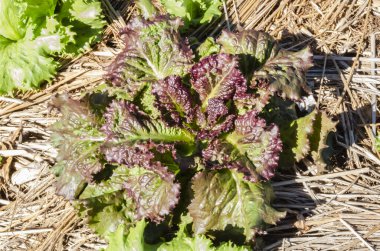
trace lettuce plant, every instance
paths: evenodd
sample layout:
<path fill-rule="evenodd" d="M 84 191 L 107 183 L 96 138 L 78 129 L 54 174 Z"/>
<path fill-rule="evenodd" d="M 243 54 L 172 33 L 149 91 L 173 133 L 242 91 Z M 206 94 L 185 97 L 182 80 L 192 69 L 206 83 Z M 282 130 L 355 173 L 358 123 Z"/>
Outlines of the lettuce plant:
<path fill-rule="evenodd" d="M 192 25 L 196 25 L 200 24 L 209 23 L 214 17 L 218 17 L 222 14 L 220 10 L 222 4 L 222 0 L 187 0 L 183 1 L 173 0 L 161 0 L 157 1 L 162 5 L 166 12 L 174 16 L 179 17 L 183 20 L 185 27 Z"/>
<path fill-rule="evenodd" d="M 59 65 L 54 58 L 55 56 L 68 57 L 74 56 L 88 49 L 91 44 L 99 39 L 102 29 L 105 24 L 101 11 L 100 1 L 96 0 L 2 0 L 0 3 L 0 24 L 0 64 L 2 68 L 0 71 L 0 94 L 9 94 L 15 89 L 24 91 L 39 87 L 42 81 L 49 80 L 53 77 Z"/>
<path fill-rule="evenodd" d="M 305 82 L 305 73 L 311 65 L 311 52 L 307 49 L 297 52 L 284 51 L 267 33 L 250 30 L 237 33 L 225 32 L 216 40 L 209 38 L 198 49 L 198 54 L 194 55 L 187 42 L 179 33 L 180 21 L 161 16 L 148 21 L 137 18 L 131 21 L 123 32 L 125 47 L 110 66 L 106 79 L 108 85 L 99 93 L 95 93 L 83 101 L 76 101 L 64 96 L 55 97 L 51 103 L 63 113 L 62 119 L 53 126 L 53 142 L 59 149 L 59 159 L 54 169 L 57 175 L 57 192 L 69 199 L 77 199 L 79 212 L 94 230 L 109 241 L 108 250 L 166 250 L 248 250 L 255 236 L 269 224 L 274 224 L 285 215 L 271 207 L 273 195 L 269 181 L 274 175 L 279 163 L 284 161 L 280 152 L 290 153 L 284 160 L 297 162 L 311 152 L 317 153 L 323 146 L 322 126 L 316 126 L 317 117 L 323 117 L 317 111 L 302 117 L 297 112 L 294 104 L 309 90 Z M 220 238 L 221 233 L 230 233 L 231 239 Z M 230 240 L 238 242 L 240 246 L 233 244 Z"/>

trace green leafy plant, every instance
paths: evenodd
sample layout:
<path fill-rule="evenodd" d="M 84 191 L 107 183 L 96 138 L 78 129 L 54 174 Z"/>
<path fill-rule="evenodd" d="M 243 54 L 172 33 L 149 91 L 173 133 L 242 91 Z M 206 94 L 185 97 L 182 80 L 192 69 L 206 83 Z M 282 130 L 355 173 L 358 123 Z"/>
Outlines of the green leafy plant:
<path fill-rule="evenodd" d="M 210 22 L 214 17 L 218 17 L 222 14 L 220 10 L 222 4 L 221 0 L 187 0 L 183 1 L 173 0 L 161 0 L 159 1 L 166 11 L 168 13 L 174 16 L 179 17 L 185 22 L 185 26 L 192 25 L 196 25 Z"/>
<path fill-rule="evenodd" d="M 77 55 L 87 50 L 92 43 L 99 40 L 102 29 L 105 24 L 101 11 L 100 1 L 95 0 L 4 0 L 0 2 L 0 33 L 0 65 L 2 65 L 0 72 L 0 94 L 10 94 L 14 89 L 23 90 L 23 91 L 38 87 L 43 81 L 50 80 L 56 72 L 59 65 L 54 58 L 55 56 L 70 57 Z"/>
<path fill-rule="evenodd" d="M 187 30 L 191 27 L 195 27 L 202 24 L 210 23 L 214 19 L 221 16 L 222 0 L 186 0 L 182 1 L 178 0 L 165 0 L 153 1 L 143 0 L 139 0 L 135 2 L 144 18 L 153 18 L 158 12 L 168 14 L 174 17 L 179 17 L 184 23 L 181 31 Z"/>
<path fill-rule="evenodd" d="M 196 56 L 179 33 L 180 20 L 158 17 L 149 21 L 138 18 L 131 21 L 123 32 L 125 47 L 110 66 L 106 77 L 107 85 L 100 93 L 95 93 L 83 101 L 76 101 L 64 96 L 55 97 L 51 103 L 62 112 L 63 116 L 52 128 L 53 142 L 59 149 L 59 159 L 54 169 L 57 176 L 57 192 L 69 199 L 77 199 L 79 212 L 94 230 L 109 241 L 108 250 L 153 250 L 249 250 L 256 235 L 268 225 L 277 223 L 286 213 L 276 211 L 271 205 L 273 194 L 269 181 L 274 175 L 279 162 L 281 152 L 290 153 L 291 162 L 299 161 L 311 151 L 318 156 L 324 136 L 323 127 L 315 123 L 322 114 L 316 111 L 304 117 L 299 116 L 294 104 L 309 90 L 305 82 L 305 73 L 311 65 L 311 52 L 307 49 L 297 52 L 282 50 L 268 34 L 251 30 L 236 33 L 224 32 L 218 39 L 208 39 L 199 48 Z M 227 240 L 219 236 L 226 232 L 232 237 Z"/>

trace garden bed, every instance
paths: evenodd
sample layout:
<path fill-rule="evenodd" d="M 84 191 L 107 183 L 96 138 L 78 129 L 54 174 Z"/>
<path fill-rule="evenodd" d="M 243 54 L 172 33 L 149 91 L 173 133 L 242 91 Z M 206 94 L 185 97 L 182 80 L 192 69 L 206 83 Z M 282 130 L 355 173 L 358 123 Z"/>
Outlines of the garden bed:
<path fill-rule="evenodd" d="M 216 36 L 223 29 L 256 29 L 266 31 L 279 40 L 284 48 L 299 49 L 307 45 L 312 47 L 314 54 L 314 66 L 307 74 L 307 79 L 321 110 L 326 112 L 338 124 L 334 142 L 334 157 L 325 171 L 317 175 L 316 165 L 308 158 L 293 167 L 296 175 L 279 172 L 272 182 L 276 196 L 273 206 L 280 211 L 287 211 L 287 216 L 260 236 L 260 247 L 267 250 L 380 250 L 380 155 L 375 149 L 374 126 L 379 131 L 379 121 L 371 109 L 375 99 L 379 100 L 380 77 L 378 67 L 380 61 L 379 32 L 378 1 L 281 1 L 277 0 L 253 1 L 226 1 L 224 8 L 224 17 L 193 32 L 199 38 L 211 35 Z M 51 97 L 59 93 L 67 92 L 78 98 L 103 81 L 104 70 L 122 47 L 123 43 L 119 36 L 119 30 L 123 28 L 135 11 L 134 5 L 125 1 L 113 1 L 103 0 L 103 5 L 109 24 L 104 33 L 103 41 L 90 52 L 70 62 L 64 62 L 55 81 L 38 92 L 21 93 L 13 98 L 0 98 L 0 155 L 3 159 L 0 177 L 0 250 L 96 250 L 106 247 L 107 243 L 96 236 L 76 214 L 75 210 L 70 203 L 55 194 L 54 177 L 48 170 L 55 162 L 57 151 L 51 146 L 49 126 L 59 118 L 59 114 L 47 108 Z M 30 180 L 24 183 L 25 176 Z"/>

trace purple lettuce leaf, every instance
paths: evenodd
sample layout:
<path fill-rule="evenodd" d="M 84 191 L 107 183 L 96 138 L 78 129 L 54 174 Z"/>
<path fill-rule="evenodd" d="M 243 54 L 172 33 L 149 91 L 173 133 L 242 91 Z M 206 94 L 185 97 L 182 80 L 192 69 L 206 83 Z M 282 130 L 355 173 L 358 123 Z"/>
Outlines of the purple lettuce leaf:
<path fill-rule="evenodd" d="M 227 135 L 225 140 L 216 140 L 212 142 L 203 150 L 202 155 L 207 164 L 211 169 L 228 168 L 237 170 L 244 174 L 244 178 L 250 181 L 255 182 L 263 178 L 268 180 L 274 176 L 274 172 L 278 164 L 279 156 L 282 149 L 282 143 L 280 137 L 278 125 L 272 124 L 267 127 L 265 120 L 258 117 L 256 111 L 251 111 L 237 117 L 235 121 L 235 130 Z"/>
<path fill-rule="evenodd" d="M 284 98 L 288 98 L 292 100 L 297 100 L 301 98 L 301 91 L 310 92 L 306 82 L 305 72 L 312 66 L 312 55 L 309 48 L 296 52 L 287 51 L 279 48 L 275 40 L 268 34 L 264 32 L 251 30 L 247 30 L 235 33 L 223 31 L 217 41 L 221 46 L 220 53 L 227 53 L 239 56 L 240 62 L 239 61 L 240 68 L 246 77 L 250 80 L 252 79 L 251 87 L 259 86 L 263 82 L 269 83 L 269 92 L 263 93 L 264 97 L 269 96 L 270 93 L 276 93 Z M 252 99 L 248 97 L 241 97 L 244 99 L 243 103 L 252 103 Z"/>
<path fill-rule="evenodd" d="M 144 144 L 137 144 L 131 145 L 115 144 L 108 142 L 101 146 L 101 150 L 104 155 L 107 162 L 112 163 L 124 164 L 130 166 L 137 165 L 146 167 L 150 167 L 151 162 L 154 158 L 154 153 L 150 151 L 150 149 Z"/>
<path fill-rule="evenodd" d="M 204 171 L 197 174 L 192 181 L 192 188 L 194 192 L 194 197 L 188 209 L 191 217 L 193 218 L 193 229 L 196 234 L 203 234 L 210 230 L 223 230 L 229 225 L 243 229 L 247 241 L 254 237 L 256 231 L 263 228 L 267 224 L 274 224 L 286 214 L 277 211 L 271 207 L 270 203 L 273 196 L 271 188 L 268 183 L 254 183 L 245 181 L 242 174 L 233 170 L 224 169 L 222 170 Z"/>
<path fill-rule="evenodd" d="M 154 84 L 152 92 L 156 96 L 156 100 L 155 105 L 161 112 L 161 114 L 165 115 L 176 124 L 182 124 L 183 122 L 190 123 L 194 122 L 195 116 L 195 110 L 189 90 L 184 86 L 180 77 L 178 76 L 171 76 Z M 168 121 L 168 119 L 165 120 Z"/>
<path fill-rule="evenodd" d="M 223 122 L 217 124 L 213 124 L 210 126 L 200 130 L 197 135 L 197 139 L 202 140 L 212 140 L 224 133 L 228 133 L 229 131 L 233 130 L 234 126 L 234 122 L 236 117 L 235 115 L 228 115 Z"/>
<path fill-rule="evenodd" d="M 213 139 L 202 152 L 202 157 L 205 164 L 208 169 L 215 170 L 224 169 L 226 168 L 235 170 L 240 173 L 244 174 L 244 179 L 251 182 L 257 182 L 261 180 L 260 174 L 256 170 L 256 168 L 247 156 L 241 154 L 237 155 L 234 151 L 233 145 L 232 145 L 225 141 L 220 139 Z"/>
<path fill-rule="evenodd" d="M 227 136 L 226 140 L 235 147 L 239 154 L 244 154 L 255 166 L 259 174 L 266 179 L 270 179 L 274 175 L 274 171 L 278 164 L 279 154 L 282 150 L 282 143 L 280 137 L 278 125 L 272 124 L 267 127 L 265 120 L 258 117 L 257 111 L 251 111 L 242 116 L 239 116 L 235 121 L 235 131 Z"/>
<path fill-rule="evenodd" d="M 136 215 L 138 219 L 145 218 L 149 219 L 155 222 L 159 222 L 164 220 L 164 216 L 170 213 L 170 212 L 178 202 L 180 191 L 180 185 L 175 183 L 174 182 L 174 174 L 171 180 L 164 180 L 154 172 L 148 171 L 145 169 L 131 169 L 131 176 L 125 179 L 124 187 L 135 203 L 137 208 Z M 126 170 L 118 170 L 116 174 L 121 175 Z"/>
<path fill-rule="evenodd" d="M 209 117 L 213 112 L 217 112 L 219 114 L 225 114 L 225 106 L 226 102 L 232 99 L 237 86 L 244 84 L 245 80 L 238 68 L 238 62 L 236 57 L 226 54 L 218 54 L 209 56 L 194 64 L 190 71 L 192 88 L 199 94 L 199 96 L 202 103 L 201 105 L 202 111 L 207 111 Z M 209 104 L 212 108 L 208 109 Z"/>
<path fill-rule="evenodd" d="M 182 76 L 186 74 L 191 65 L 193 56 L 192 52 L 186 40 L 181 39 L 178 29 L 181 23 L 179 19 L 169 19 L 166 17 L 157 17 L 151 21 L 145 20 L 137 17 L 130 21 L 122 34 L 126 46 L 109 67 L 107 78 L 109 83 L 116 88 L 121 88 L 133 97 L 141 90 L 146 83 L 153 83 L 172 75 Z"/>
<path fill-rule="evenodd" d="M 198 133 L 198 139 L 212 139 L 233 129 L 233 121 L 236 115 L 230 114 L 230 104 L 234 96 L 237 89 L 244 89 L 240 86 L 246 85 L 245 79 L 237 67 L 237 59 L 233 56 L 226 54 L 218 54 L 206 57 L 192 67 L 190 72 L 192 88 L 198 93 L 201 103 L 196 113 L 196 120 L 200 129 Z"/>
<path fill-rule="evenodd" d="M 239 55 L 240 63 L 239 61 L 240 68 L 247 77 L 251 76 L 253 71 L 257 70 L 259 68 L 271 57 L 276 54 L 278 50 L 278 46 L 275 40 L 267 33 L 261 31 L 249 30 L 245 30 L 240 32 L 235 33 L 227 31 L 223 31 L 217 40 L 217 43 L 221 45 L 220 53 L 226 53 L 235 55 Z"/>
<path fill-rule="evenodd" d="M 64 197 L 70 200 L 77 198 L 82 191 L 85 186 L 86 182 L 85 178 L 73 167 L 73 163 L 75 167 L 75 163 L 65 160 L 58 161 L 52 168 L 52 172 L 57 176 L 55 181 L 54 186 L 56 190 L 56 194 Z"/>
<path fill-rule="evenodd" d="M 312 54 L 310 48 L 306 48 L 296 52 L 292 52 L 284 50 L 280 50 L 276 55 L 268 60 L 265 65 L 253 74 L 252 84 L 259 82 L 266 81 L 269 83 L 269 87 L 272 92 L 277 94 L 283 98 L 287 98 L 293 100 L 300 100 L 303 91 L 309 93 L 310 93 L 310 89 L 307 85 L 305 72 L 312 66 Z"/>
<path fill-rule="evenodd" d="M 252 83 L 249 88 L 247 85 L 243 85 L 238 88 L 234 96 L 234 103 L 237 109 L 239 114 L 241 115 L 247 112 L 247 111 L 254 110 L 260 113 L 269 102 L 273 94 L 273 93 L 270 89 L 267 81 L 263 80 L 264 81 L 259 81 Z"/>
<path fill-rule="evenodd" d="M 212 125 L 214 125 L 217 121 L 220 118 L 228 114 L 228 112 L 229 112 L 224 100 L 223 99 L 213 98 L 209 100 L 208 103 L 206 110 L 207 116 L 207 121 Z"/>

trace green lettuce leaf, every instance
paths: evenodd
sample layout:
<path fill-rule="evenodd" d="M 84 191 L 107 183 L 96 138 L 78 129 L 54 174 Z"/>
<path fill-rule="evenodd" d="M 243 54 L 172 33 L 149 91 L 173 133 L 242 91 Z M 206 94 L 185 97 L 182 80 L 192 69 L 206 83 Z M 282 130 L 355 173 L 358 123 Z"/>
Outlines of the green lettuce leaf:
<path fill-rule="evenodd" d="M 23 9 L 21 5 L 15 1 L 7 0 L 9 1 L 0 1 L 0 13 L 3 13 L 0 16 L 0 37 L 13 41 L 17 41 L 23 37 L 25 33 L 25 24 L 22 24 L 21 16 L 23 13 Z"/>
<path fill-rule="evenodd" d="M 118 229 L 113 233 L 107 236 L 107 241 L 108 239 L 109 245 L 105 251 L 153 251 L 157 250 L 157 246 L 146 244 L 144 241 L 144 231 L 147 224 L 146 220 L 142 220 L 137 222 L 135 227 L 129 229 L 128 235 L 126 235 L 125 225 L 119 225 Z"/>
<path fill-rule="evenodd" d="M 106 237 L 108 241 L 108 245 L 105 251 L 131 251 L 129 250 L 138 251 L 142 251 L 144 250 L 141 244 L 141 239 L 142 233 L 145 227 L 145 221 L 143 220 L 137 223 L 135 228 L 130 229 L 130 236 L 129 236 L 125 233 L 129 231 L 124 229 L 127 227 L 123 224 L 120 224 L 117 229 L 117 230 L 111 233 Z M 135 247 L 131 248 L 130 243 L 135 245 Z"/>
<path fill-rule="evenodd" d="M 317 166 L 319 173 L 323 173 L 331 156 L 333 152 L 332 143 L 332 135 L 331 133 L 336 131 L 336 126 L 337 122 L 333 122 L 327 115 L 325 112 L 318 112 L 313 126 L 314 130 L 310 137 L 310 146 L 311 154 Z"/>
<path fill-rule="evenodd" d="M 231 242 L 225 243 L 218 247 L 214 247 L 212 241 L 204 235 L 195 234 L 193 238 L 187 230 L 187 226 L 192 222 L 192 218 L 187 215 L 185 216 L 181 216 L 181 221 L 178 232 L 176 233 L 176 237 L 171 241 L 160 245 L 157 251 L 175 251 L 179 250 L 194 251 L 200 251 L 198 250 L 207 251 L 249 251 L 248 247 L 242 246 L 238 247 L 232 244 Z"/>
<path fill-rule="evenodd" d="M 135 1 L 136 6 L 138 7 L 142 16 L 146 19 L 148 19 L 154 17 L 157 13 L 157 11 L 155 7 L 152 2 L 153 1 L 147 0 L 139 0 Z"/>
<path fill-rule="evenodd" d="M 305 116 L 292 121 L 290 123 L 286 123 L 280 124 L 281 139 L 283 140 L 284 148 L 285 149 L 282 153 L 283 157 L 288 158 L 293 158 L 297 162 L 299 161 L 308 155 L 310 151 L 310 141 L 309 139 L 314 130 L 314 122 L 316 119 L 317 114 L 317 110 L 314 110 L 313 112 Z"/>
<path fill-rule="evenodd" d="M 254 183 L 245 181 L 242 174 L 233 170 L 225 169 L 215 171 L 206 171 L 198 173 L 194 178 L 192 188 L 194 192 L 194 198 L 189 207 L 189 212 L 193 220 L 193 227 L 195 234 L 200 234 L 205 233 L 210 230 L 224 230 L 228 224 L 243 229 L 247 240 L 250 240 L 255 234 L 255 229 L 260 228 L 266 223 L 271 224 L 275 224 L 280 218 L 284 217 L 285 213 L 278 212 L 269 205 L 272 197 L 271 186 L 267 183 Z"/>
<path fill-rule="evenodd" d="M 128 233 L 128 229 L 134 226 L 135 218 L 135 205 L 132 200 L 124 193 L 120 189 L 120 191 L 105 193 L 107 192 L 101 193 L 103 191 L 94 191 L 94 186 L 89 189 L 87 187 L 84 191 L 85 195 L 80 197 L 79 213 L 82 217 L 86 217 L 89 225 L 95 232 L 102 236 L 106 237 L 117 231 L 120 225 L 124 227 L 123 231 Z M 93 197 L 91 197 L 91 192 L 94 192 Z M 100 190 L 104 189 L 103 186 Z"/>
<path fill-rule="evenodd" d="M 23 6 L 25 10 L 24 13 L 23 13 L 25 17 L 29 17 L 33 19 L 33 20 L 37 20 L 39 18 L 47 16 L 52 16 L 54 13 L 58 0 L 24 0 L 20 1 L 13 1 Z"/>
<path fill-rule="evenodd" d="M 103 134 L 99 131 L 94 117 L 91 112 L 88 104 L 71 99 L 66 95 L 62 95 L 51 99 L 52 106 L 57 108 L 61 111 L 62 115 L 61 119 L 51 126 L 52 136 L 52 144 L 58 148 L 59 155 L 57 159 L 57 163 L 55 167 L 56 175 L 58 176 L 56 185 L 58 194 L 64 196 L 69 199 L 74 199 L 80 191 L 85 181 L 89 182 L 93 180 L 93 175 L 99 172 L 103 167 L 99 160 L 99 149 L 104 138 Z"/>
<path fill-rule="evenodd" d="M 160 120 L 152 120 L 145 116 L 137 107 L 130 103 L 125 101 L 121 101 L 117 102 L 113 102 L 107 110 L 105 114 L 106 122 L 102 128 L 106 135 L 110 138 L 118 139 L 118 142 L 131 143 L 139 141 L 145 141 L 150 140 L 158 142 L 180 142 L 193 143 L 195 139 L 193 135 L 187 130 L 176 127 L 170 127 Z"/>
<path fill-rule="evenodd" d="M 16 88 L 25 91 L 33 88 L 37 88 L 43 80 L 51 79 L 56 72 L 56 69 L 58 65 L 53 58 L 48 57 L 43 45 L 29 41 L 24 41 L 14 42 L 1 37 L 0 38 L 0 65 L 2 66 L 2 70 L 0 70 L 0 94 L 9 94 Z"/>
<path fill-rule="evenodd" d="M 181 17 L 185 23 L 185 27 L 192 25 L 197 25 L 211 22 L 212 19 L 221 15 L 220 9 L 223 3 L 219 0 L 186 0 L 182 1 L 176 0 L 160 0 L 160 2 L 164 7 L 164 8 L 168 13 L 177 17 Z"/>
<path fill-rule="evenodd" d="M 84 52 L 90 49 L 90 45 L 96 42 L 100 41 L 102 30 L 106 23 L 102 14 L 101 2 L 97 0 L 62 0 L 62 4 L 60 7 L 60 11 L 57 16 L 57 20 L 62 24 L 71 27 L 70 31 L 74 34 L 73 40 L 67 43 L 62 54 L 68 56 L 74 56 Z"/>
<path fill-rule="evenodd" d="M 197 49 L 197 54 L 200 59 L 201 59 L 207 56 L 221 52 L 220 51 L 220 45 L 216 43 L 214 38 L 212 37 L 208 37 L 202 44 L 201 43 Z"/>
<path fill-rule="evenodd" d="M 42 82 L 50 80 L 54 75 L 59 65 L 54 58 L 56 56 L 74 56 L 81 52 L 88 50 L 90 44 L 96 41 L 100 38 L 100 34 L 105 23 L 102 19 L 100 5 L 100 1 L 96 0 L 87 1 L 81 0 L 43 0 L 39 1 L 35 0 L 14 1 L 8 0 L 4 0 L 0 2 L 0 12 L 5 14 L 0 15 L 0 63 L 2 66 L 0 73 L 0 94 L 11 94 L 14 89 L 18 89 L 24 91 L 37 88 Z"/>
<path fill-rule="evenodd" d="M 164 180 L 159 175 L 152 171 L 137 167 L 128 167 L 124 165 L 121 165 L 115 169 L 113 174 L 109 180 L 101 182 L 100 184 L 89 184 L 79 199 L 88 199 L 93 197 L 106 196 L 112 196 L 121 192 L 129 203 L 124 206 L 134 213 L 129 217 L 134 220 L 138 220 L 146 218 L 156 222 L 162 221 L 164 216 L 168 214 L 173 207 L 177 204 L 179 196 L 179 185 L 174 182 L 174 176 L 171 176 Z"/>

